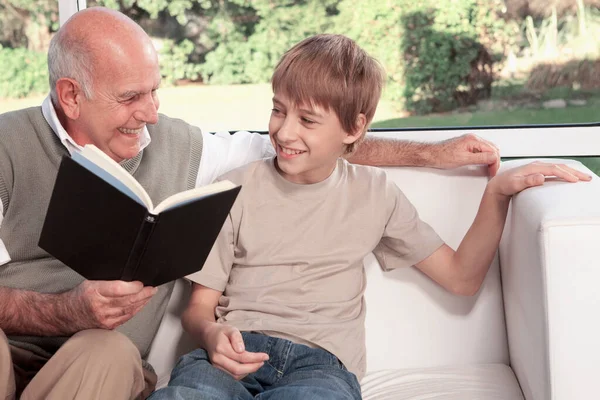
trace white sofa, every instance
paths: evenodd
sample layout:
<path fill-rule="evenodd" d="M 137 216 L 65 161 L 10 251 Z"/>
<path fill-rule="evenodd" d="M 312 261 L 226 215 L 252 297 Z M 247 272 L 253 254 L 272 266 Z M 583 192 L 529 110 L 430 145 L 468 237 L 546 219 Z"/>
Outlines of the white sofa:
<path fill-rule="evenodd" d="M 597 398 L 600 375 L 600 284 L 600 178 L 596 177 L 588 183 L 547 182 L 545 186 L 528 190 L 514 197 L 500 248 L 481 289 L 475 297 L 457 297 L 446 292 L 412 267 L 383 273 L 372 255 L 365 258 L 368 275 L 366 332 L 368 373 L 361 383 L 364 399 L 494 399 L 569 400 Z M 456 248 L 473 220 L 487 180 L 485 169 L 480 166 L 446 171 L 422 168 L 388 168 L 388 172 L 416 206 L 422 218 L 433 226 L 449 245 Z M 187 283 L 179 281 L 149 357 L 159 376 L 159 387 L 167 383 L 170 370 L 179 356 L 194 346 L 181 330 L 179 316 L 189 292 Z M 565 161 L 582 170 L 590 172 L 577 161 Z M 521 164 L 526 161 L 509 161 L 502 168 Z"/>

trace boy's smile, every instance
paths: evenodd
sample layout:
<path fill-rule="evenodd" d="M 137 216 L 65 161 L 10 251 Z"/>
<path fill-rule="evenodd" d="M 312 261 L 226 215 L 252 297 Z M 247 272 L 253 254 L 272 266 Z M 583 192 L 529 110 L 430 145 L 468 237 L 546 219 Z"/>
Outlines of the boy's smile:
<path fill-rule="evenodd" d="M 288 181 L 301 184 L 311 184 L 323 181 L 332 173 L 338 159 L 344 152 L 346 145 L 350 144 L 357 140 L 358 136 L 345 132 L 336 114 L 332 111 L 316 105 L 297 105 L 292 103 L 286 95 L 276 93 L 273 99 L 273 108 L 269 124 L 269 134 L 277 155 L 276 163 L 279 173 Z"/>
<path fill-rule="evenodd" d="M 291 148 L 284 147 L 278 144 L 276 149 L 277 155 L 282 157 L 283 158 L 288 159 L 292 159 L 302 154 L 306 153 L 306 151 L 293 149 Z"/>

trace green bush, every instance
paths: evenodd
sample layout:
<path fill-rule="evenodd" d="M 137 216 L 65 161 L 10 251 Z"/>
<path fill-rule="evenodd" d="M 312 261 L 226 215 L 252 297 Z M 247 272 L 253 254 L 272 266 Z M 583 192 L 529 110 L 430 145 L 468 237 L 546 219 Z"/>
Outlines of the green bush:
<path fill-rule="evenodd" d="M 164 67 L 166 80 L 171 76 L 189 78 L 199 72 L 206 83 L 223 84 L 255 83 L 268 82 L 276 64 L 285 51 L 299 41 L 314 34 L 327 32 L 344 34 L 352 38 L 383 64 L 388 78 L 384 96 L 396 102 L 399 107 L 418 113 L 446 110 L 475 101 L 478 96 L 489 96 L 494 65 L 508 49 L 513 27 L 502 16 L 503 0 L 392 0 L 388 1 L 368 0 L 357 2 L 353 0 L 220 0 L 203 1 L 211 17 L 199 46 L 208 50 L 200 59 L 204 59 L 197 69 L 189 69 L 189 53 L 174 53 L 170 57 L 175 58 L 170 67 Z"/>
<path fill-rule="evenodd" d="M 373 56 L 382 63 L 388 76 L 385 96 L 406 110 L 420 114 L 451 109 L 457 106 L 474 102 L 476 98 L 490 95 L 493 72 L 493 63 L 499 59 L 490 54 L 480 41 L 495 45 L 493 51 L 503 52 L 506 42 L 507 25 L 496 10 L 500 10 L 497 0 L 427 0 L 416 2 L 409 0 L 397 0 L 393 2 L 380 2 L 368 1 L 356 3 L 349 0 L 344 0 L 339 5 L 340 12 L 336 19 L 335 32 L 345 34 L 354 39 Z M 494 43 L 489 37 L 499 37 L 499 43 Z"/>
<path fill-rule="evenodd" d="M 333 22 L 330 17 L 335 13 L 339 0 L 311 0 L 292 2 L 288 0 L 256 0 L 251 2 L 254 12 L 247 11 L 247 16 L 231 18 L 227 12 L 214 19 L 209 27 L 214 42 L 219 44 L 214 50 L 206 55 L 205 63 L 201 67 L 204 82 L 219 84 L 257 83 L 268 82 L 278 61 L 285 51 L 296 43 L 309 36 L 326 31 L 331 27 Z M 247 4 L 242 0 L 232 1 L 240 6 Z"/>
<path fill-rule="evenodd" d="M 402 19 L 403 34 L 401 48 L 405 66 L 405 76 L 404 95 L 407 109 L 419 114 L 452 109 L 457 105 L 456 93 L 461 89 L 466 90 L 472 62 L 478 57 L 481 46 L 477 41 L 477 36 L 469 16 L 471 10 L 467 7 L 461 9 L 460 2 L 455 2 L 455 6 L 452 10 L 447 8 L 418 11 L 404 15 Z"/>
<path fill-rule="evenodd" d="M 349 36 L 382 63 L 387 75 L 387 83 L 384 96 L 396 102 L 399 107 L 417 113 L 446 110 L 474 102 L 479 97 L 489 96 L 494 65 L 510 46 L 511 26 L 502 18 L 503 0 L 392 0 L 388 1 L 368 0 L 357 2 L 353 0 L 230 0 L 221 2 L 221 12 L 217 12 L 208 27 L 209 50 L 200 69 L 204 81 L 208 83 L 225 84 L 268 82 L 276 64 L 285 51 L 300 40 L 317 33 L 330 32 Z"/>
<path fill-rule="evenodd" d="M 5 98 L 21 98 L 33 94 L 45 93 L 49 91 L 47 64 L 46 54 L 35 52 L 22 48 L 5 48 L 0 46 L 0 71 L 2 71 L 2 75 L 0 79 L 0 97 Z"/>
<path fill-rule="evenodd" d="M 189 62 L 189 56 L 194 50 L 194 44 L 190 41 L 186 39 L 177 44 L 172 40 L 164 40 L 159 51 L 160 68 L 163 81 L 166 85 L 173 85 L 180 80 L 195 80 L 199 78 L 200 72 L 200 65 L 194 64 Z"/>
<path fill-rule="evenodd" d="M 387 81 L 383 96 L 394 101 L 400 108 L 404 108 L 404 92 L 405 72 L 401 46 L 402 31 L 401 20 L 403 14 L 415 7 L 412 1 L 397 0 L 391 5 L 386 2 L 374 1 L 356 2 L 349 0 L 339 3 L 339 13 L 335 18 L 333 32 L 346 35 L 354 40 L 373 57 L 381 63 L 386 73 Z"/>

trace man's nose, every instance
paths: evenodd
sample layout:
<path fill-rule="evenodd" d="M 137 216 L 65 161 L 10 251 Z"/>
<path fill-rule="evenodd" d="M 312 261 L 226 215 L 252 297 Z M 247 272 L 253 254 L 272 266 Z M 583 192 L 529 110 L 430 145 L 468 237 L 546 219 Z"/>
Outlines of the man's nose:
<path fill-rule="evenodd" d="M 145 100 L 138 111 L 136 117 L 139 120 L 149 124 L 156 124 L 158 121 L 158 112 L 159 102 L 157 98 L 150 93 L 144 100 Z"/>

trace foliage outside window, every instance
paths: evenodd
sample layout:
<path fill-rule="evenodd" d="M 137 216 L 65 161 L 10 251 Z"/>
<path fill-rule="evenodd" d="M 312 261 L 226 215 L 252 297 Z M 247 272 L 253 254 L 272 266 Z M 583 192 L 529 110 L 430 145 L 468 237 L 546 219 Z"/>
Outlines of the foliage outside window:
<path fill-rule="evenodd" d="M 600 102 L 600 0 L 363 0 L 139 0 L 88 0 L 88 6 L 101 5 L 121 10 L 139 23 L 153 38 L 159 51 L 163 80 L 166 85 L 201 83 L 205 85 L 259 83 L 268 82 L 273 68 L 283 52 L 296 42 L 312 34 L 323 32 L 341 33 L 352 37 L 383 64 L 389 78 L 383 101 L 391 104 L 398 118 L 376 121 L 374 126 L 399 127 L 464 125 L 547 124 L 599 121 L 596 110 Z M 6 73 L 0 83 L 0 98 L 18 97 L 47 92 L 45 66 L 42 61 L 50 38 L 58 27 L 58 0 L 5 0 L 0 3 L 0 60 Z"/>

